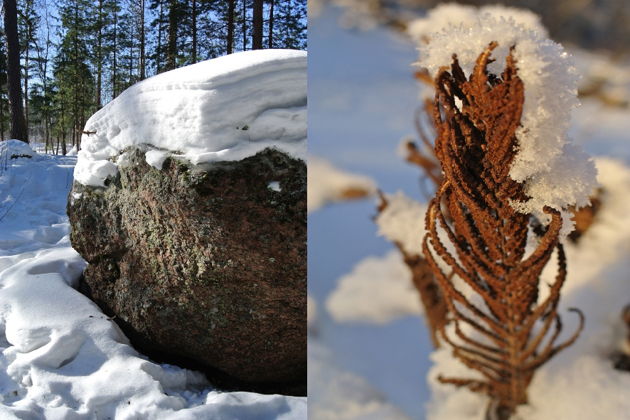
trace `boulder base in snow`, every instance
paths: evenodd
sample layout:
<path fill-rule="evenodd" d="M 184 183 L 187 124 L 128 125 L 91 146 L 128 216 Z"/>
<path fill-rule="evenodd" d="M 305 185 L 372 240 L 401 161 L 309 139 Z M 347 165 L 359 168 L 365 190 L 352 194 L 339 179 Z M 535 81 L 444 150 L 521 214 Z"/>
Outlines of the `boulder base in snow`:
<path fill-rule="evenodd" d="M 126 150 L 124 159 L 118 158 L 119 174 L 107 180 L 105 188 L 87 187 L 75 182 L 67 209 L 72 227 L 72 246 L 89 262 L 80 289 L 113 316 L 135 346 L 153 358 L 206 371 L 215 384 L 264 392 L 305 393 L 306 371 L 306 168 L 304 163 L 276 150 L 268 149 L 244 160 L 193 166 L 168 157 L 160 170 L 148 165 L 143 152 L 135 148 Z"/>

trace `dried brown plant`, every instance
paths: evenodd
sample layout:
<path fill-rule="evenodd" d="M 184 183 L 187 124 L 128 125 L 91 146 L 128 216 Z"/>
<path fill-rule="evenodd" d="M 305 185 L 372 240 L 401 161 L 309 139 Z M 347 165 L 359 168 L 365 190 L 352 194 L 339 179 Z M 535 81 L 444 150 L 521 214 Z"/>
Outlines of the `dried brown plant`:
<path fill-rule="evenodd" d="M 419 167 L 423 173 L 423 177 L 432 181 L 434 188 L 438 188 L 442 179 L 441 168 L 434 151 L 435 128 L 433 124 L 433 115 L 434 101 L 426 97 L 423 104 L 416 112 L 414 122 L 420 141 L 419 145 L 409 139 L 404 145 L 406 153 L 405 157 L 406 161 Z M 573 205 L 566 210 L 572 213 L 575 226 L 569 237 L 574 243 L 578 243 L 580 239 L 593 223 L 596 215 L 601 207 L 601 199 L 603 192 L 600 187 L 590 198 L 590 205 L 579 208 Z M 434 89 L 436 84 L 426 68 L 415 72 L 414 77 L 422 83 Z M 445 215 L 449 219 L 447 208 Z"/>
<path fill-rule="evenodd" d="M 563 343 L 557 343 L 563 325 L 557 311 L 561 288 L 566 278 L 566 258 L 558 237 L 563 222 L 559 211 L 546 206 L 543 210 L 551 219 L 533 252 L 526 252 L 531 216 L 517 212 L 510 203 L 526 200 L 523 184 L 510 179 L 509 171 L 518 146 L 515 133 L 520 124 L 524 98 L 524 86 L 518 75 L 515 58 L 509 53 L 502 75 L 496 76 L 488 73 L 487 68 L 497 44 L 493 42 L 479 56 L 468 80 L 454 55 L 451 67 L 440 68 L 435 80 L 436 93 L 433 110 L 433 118 L 437 133 L 435 152 L 443 170 L 443 178 L 434 198 L 430 202 L 426 217 L 426 234 L 423 245 L 424 255 L 440 286 L 448 307 L 450 327 L 440 328 L 441 337 L 452 346 L 455 357 L 481 375 L 481 379 L 440 377 L 439 381 L 487 394 L 491 399 L 490 409 L 494 418 L 508 419 L 518 405 L 527 403 L 527 388 L 536 370 L 553 356 L 576 340 L 583 326 L 583 314 L 577 310 L 581 323 L 573 335 Z M 549 295 L 539 302 L 539 285 L 541 273 L 555 249 L 557 253 L 558 266 L 555 281 L 549 285 Z M 450 219 L 444 216 L 447 209 Z"/>
<path fill-rule="evenodd" d="M 429 127 L 431 132 L 427 133 L 422 122 L 423 117 L 427 119 L 431 124 L 432 118 L 433 101 L 430 99 L 425 99 L 423 106 L 416 112 L 414 123 L 421 142 L 419 146 L 411 140 L 406 141 L 404 145 L 406 154 L 405 159 L 410 163 L 419 167 L 429 180 L 430 179 L 436 188 L 440 185 L 442 178 L 441 168 L 434 151 L 434 142 L 431 138 L 435 138 L 433 127 Z"/>

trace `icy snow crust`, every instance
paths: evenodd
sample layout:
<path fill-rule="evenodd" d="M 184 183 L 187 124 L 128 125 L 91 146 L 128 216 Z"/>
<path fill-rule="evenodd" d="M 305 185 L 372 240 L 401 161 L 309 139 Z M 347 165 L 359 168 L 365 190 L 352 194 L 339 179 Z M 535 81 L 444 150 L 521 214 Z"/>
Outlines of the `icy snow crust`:
<path fill-rule="evenodd" d="M 72 174 L 76 158 L 39 155 L 31 151 L 33 158 L 17 158 L 0 167 L 0 419 L 47 419 L 82 420 L 106 419 L 127 420 L 188 420 L 199 419 L 250 420 L 261 419 L 302 420 L 306 418 L 306 398 L 239 392 L 222 392 L 212 388 L 202 374 L 172 366 L 154 363 L 135 351 L 114 322 L 105 316 L 97 306 L 74 289 L 86 263 L 71 247 L 69 239 L 69 223 L 65 212 L 67 196 L 72 184 Z M 27 145 L 0 142 L 0 148 L 18 146 L 24 151 Z M 70 199 L 81 200 L 81 195 L 77 194 Z"/>
<path fill-rule="evenodd" d="M 562 46 L 546 38 L 542 32 L 530 22 L 522 25 L 521 20 L 485 12 L 482 8 L 474 17 L 470 11 L 463 23 L 455 24 L 449 21 L 446 27 L 429 35 L 430 43 L 420 43 L 420 59 L 418 64 L 428 69 L 435 76 L 441 67 L 450 65 L 455 53 L 464 72 L 470 74 L 479 55 L 495 40 L 499 46 L 491 53 L 495 61 L 489 65 L 489 72 L 500 76 L 511 48 L 518 65 L 518 75 L 524 83 L 525 97 L 521 125 L 516 134 L 519 146 L 509 174 L 514 180 L 525 183 L 525 189 L 530 200 L 524 203 L 513 203 L 515 208 L 524 213 L 533 213 L 545 220 L 541 208 L 548 206 L 560 210 L 575 204 L 580 207 L 588 204 L 589 197 L 596 185 L 596 172 L 593 163 L 581 149 L 569 143 L 567 135 L 572 109 L 579 105 L 577 94 L 578 75 L 571 58 Z"/>
<path fill-rule="evenodd" d="M 233 54 L 199 63 L 157 75 L 134 85 L 93 115 L 85 124 L 74 179 L 85 185 L 103 186 L 106 178 L 117 173 L 116 163 L 110 161 L 128 146 L 136 146 L 168 151 L 195 164 L 204 162 L 241 160 L 268 147 L 274 147 L 301 159 L 305 159 L 306 147 L 306 52 L 290 50 L 257 50 Z M 159 156 L 151 156 L 150 164 L 161 168 Z"/>

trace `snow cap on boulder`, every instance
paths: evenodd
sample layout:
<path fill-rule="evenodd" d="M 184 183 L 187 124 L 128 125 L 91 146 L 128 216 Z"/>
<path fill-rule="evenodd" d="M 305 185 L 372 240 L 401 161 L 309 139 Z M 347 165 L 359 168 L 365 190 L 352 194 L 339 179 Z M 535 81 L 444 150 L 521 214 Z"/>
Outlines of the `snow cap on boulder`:
<path fill-rule="evenodd" d="M 133 85 L 91 117 L 85 125 L 75 173 L 75 180 L 84 185 L 103 186 L 106 178 L 118 173 L 114 159 L 128 146 L 139 146 L 151 150 L 162 150 L 194 163 L 241 160 L 268 147 L 274 147 L 297 158 L 304 159 L 306 150 L 306 52 L 291 50 L 255 50 L 228 55 L 160 74 Z"/>

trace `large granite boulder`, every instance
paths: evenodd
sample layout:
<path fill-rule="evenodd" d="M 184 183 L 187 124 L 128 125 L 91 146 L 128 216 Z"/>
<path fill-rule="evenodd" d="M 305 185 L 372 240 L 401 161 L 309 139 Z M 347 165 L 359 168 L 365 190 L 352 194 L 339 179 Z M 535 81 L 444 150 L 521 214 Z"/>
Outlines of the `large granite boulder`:
<path fill-rule="evenodd" d="M 155 359 L 204 370 L 216 385 L 267 392 L 303 394 L 306 390 L 306 171 L 305 162 L 274 149 L 267 149 L 243 160 L 193 165 L 175 157 L 166 158 L 160 170 L 148 164 L 142 147 L 128 147 L 116 160 L 118 173 L 107 178 L 104 187 L 88 186 L 75 182 L 68 205 L 72 245 L 89 263 L 79 289 L 94 300 L 106 314 L 111 315 L 138 349 Z"/>

